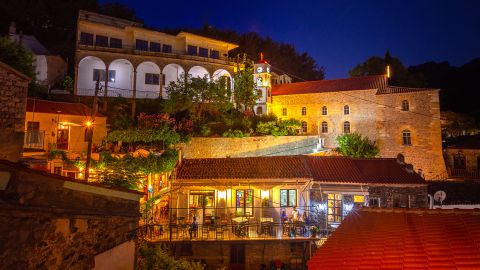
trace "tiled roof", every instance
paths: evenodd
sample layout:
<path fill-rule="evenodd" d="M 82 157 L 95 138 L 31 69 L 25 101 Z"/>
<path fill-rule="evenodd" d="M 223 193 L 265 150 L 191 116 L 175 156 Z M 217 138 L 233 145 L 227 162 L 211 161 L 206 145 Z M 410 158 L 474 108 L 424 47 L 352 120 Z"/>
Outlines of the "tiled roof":
<path fill-rule="evenodd" d="M 27 112 L 43 113 L 60 114 L 69 115 L 90 116 L 90 109 L 86 105 L 79 103 L 73 103 L 50 101 L 46 100 L 34 99 L 27 99 Z M 104 116 L 98 112 L 96 115 L 98 117 Z"/>
<path fill-rule="evenodd" d="M 49 55 L 50 53 L 36 38 L 35 36 L 29 35 L 17 34 L 12 35 L 12 37 L 15 43 L 21 42 L 25 47 L 26 47 L 30 50 L 36 55 Z"/>
<path fill-rule="evenodd" d="M 405 167 L 398 163 L 396 159 L 392 158 L 376 158 L 372 159 L 360 158 L 350 158 L 335 156 L 305 156 L 309 168 L 315 181 L 324 182 L 354 183 L 387 184 L 425 184 L 424 179 L 417 174 L 406 170 Z"/>
<path fill-rule="evenodd" d="M 308 263 L 308 270 L 333 269 L 480 269 L 480 211 L 470 210 L 417 210 L 383 209 L 359 209 L 351 212 L 325 243 L 312 257 Z"/>
<path fill-rule="evenodd" d="M 413 92 L 432 91 L 437 91 L 440 89 L 428 88 L 415 88 L 403 87 L 391 86 L 387 86 L 382 88 L 381 88 L 377 91 L 377 95 L 386 94 L 390 94 L 409 93 Z"/>
<path fill-rule="evenodd" d="M 341 183 L 374 184 L 425 184 L 425 181 L 417 174 L 413 172 L 409 172 L 394 159 L 357 159 L 345 157 L 315 156 L 274 156 L 270 157 L 219 158 L 195 159 L 184 159 L 177 172 L 177 179 L 225 179 L 285 179 L 306 178 L 321 182 Z"/>
<path fill-rule="evenodd" d="M 177 179 L 276 179 L 299 178 L 312 178 L 302 159 L 297 156 L 273 156 L 271 157 L 255 157 L 233 158 L 216 158 L 194 159 L 184 159 L 177 172 Z"/>
<path fill-rule="evenodd" d="M 476 182 L 467 182 L 439 181 L 434 182 L 428 182 L 428 195 L 434 196 L 437 191 L 441 191 L 445 192 L 446 196 L 444 200 L 441 204 L 446 205 L 463 205 L 480 204 L 480 183 Z M 440 205 L 440 203 L 435 201 L 434 204 L 436 205 Z"/>
<path fill-rule="evenodd" d="M 327 80 L 310 81 L 286 84 L 281 84 L 272 86 L 272 96 L 299 94 L 316 93 L 331 92 L 346 91 L 359 90 L 378 89 L 386 86 L 387 82 L 386 78 L 383 74 L 378 76 L 355 77 L 343 79 Z"/>

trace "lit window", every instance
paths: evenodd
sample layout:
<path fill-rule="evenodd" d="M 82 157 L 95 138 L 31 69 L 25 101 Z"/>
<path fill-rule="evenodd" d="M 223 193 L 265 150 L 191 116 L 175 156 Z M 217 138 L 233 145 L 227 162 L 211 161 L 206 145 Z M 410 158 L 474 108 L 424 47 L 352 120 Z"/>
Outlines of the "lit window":
<path fill-rule="evenodd" d="M 244 190 L 236 190 L 236 215 L 239 216 L 252 216 L 253 214 L 254 205 L 253 194 L 253 189 L 246 189 Z"/>
<path fill-rule="evenodd" d="M 402 144 L 405 145 L 411 145 L 411 132 L 409 130 L 405 130 L 403 131 L 402 132 Z"/>
<path fill-rule="evenodd" d="M 327 115 L 328 111 L 326 106 L 323 106 L 322 109 L 322 115 Z"/>
<path fill-rule="evenodd" d="M 282 108 L 282 115 L 285 116 L 287 115 L 287 108 Z"/>
<path fill-rule="evenodd" d="M 301 112 L 302 115 L 305 116 L 307 115 L 307 108 L 306 107 L 302 107 Z"/>
<path fill-rule="evenodd" d="M 343 128 L 343 132 L 347 134 L 350 133 L 351 129 L 350 122 L 346 121 L 347 122 L 344 122 Z"/>
<path fill-rule="evenodd" d="M 321 129 L 322 133 L 328 133 L 328 123 L 324 121 L 323 123 L 322 121 Z"/>
<path fill-rule="evenodd" d="M 340 194 L 335 194 L 331 193 L 333 194 L 328 194 L 327 198 L 328 214 L 328 218 L 327 218 L 329 223 L 334 223 L 341 222 L 342 220 L 343 215 L 342 206 L 342 195 Z"/>
<path fill-rule="evenodd" d="M 349 115 L 350 112 L 349 107 L 350 106 L 346 105 L 344 107 L 344 115 Z"/>
<path fill-rule="evenodd" d="M 303 133 L 307 133 L 307 122 L 303 121 L 301 123 L 302 131 Z"/>
<path fill-rule="evenodd" d="M 148 85 L 159 85 L 159 74 L 145 73 L 145 84 Z"/>
<path fill-rule="evenodd" d="M 364 196 L 360 195 L 354 195 L 353 201 L 355 202 L 353 203 L 364 203 Z"/>
<path fill-rule="evenodd" d="M 402 111 L 409 111 L 409 102 L 407 100 L 403 100 L 402 103 Z"/>
<path fill-rule="evenodd" d="M 295 189 L 281 189 L 280 192 L 280 206 L 283 207 L 295 207 L 297 204 L 297 190 Z"/>

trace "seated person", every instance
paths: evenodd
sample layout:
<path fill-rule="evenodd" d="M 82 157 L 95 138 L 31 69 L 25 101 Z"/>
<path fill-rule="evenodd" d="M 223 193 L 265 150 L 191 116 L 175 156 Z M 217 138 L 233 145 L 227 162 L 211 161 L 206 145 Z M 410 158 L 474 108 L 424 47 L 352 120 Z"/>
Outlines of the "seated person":
<path fill-rule="evenodd" d="M 189 233 L 191 240 L 192 238 L 193 233 L 195 233 L 196 234 L 198 230 L 198 224 L 196 220 L 196 219 L 195 215 L 192 220 L 192 222 L 189 226 Z"/>
<path fill-rule="evenodd" d="M 287 215 L 286 214 L 285 210 L 282 210 L 281 217 L 281 222 L 287 222 L 289 219 Z"/>
<path fill-rule="evenodd" d="M 299 213 L 297 209 L 295 208 L 297 207 L 293 207 L 292 216 L 292 221 L 294 222 L 299 221 Z"/>

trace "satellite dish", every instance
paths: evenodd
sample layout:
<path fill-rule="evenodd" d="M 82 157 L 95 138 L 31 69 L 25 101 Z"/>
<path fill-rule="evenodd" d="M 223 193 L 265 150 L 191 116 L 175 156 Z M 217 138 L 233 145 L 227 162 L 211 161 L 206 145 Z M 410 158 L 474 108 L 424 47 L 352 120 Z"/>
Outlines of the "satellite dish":
<path fill-rule="evenodd" d="M 446 193 L 444 191 L 440 190 L 434 193 L 434 201 L 440 202 L 441 203 L 445 200 L 446 196 Z"/>

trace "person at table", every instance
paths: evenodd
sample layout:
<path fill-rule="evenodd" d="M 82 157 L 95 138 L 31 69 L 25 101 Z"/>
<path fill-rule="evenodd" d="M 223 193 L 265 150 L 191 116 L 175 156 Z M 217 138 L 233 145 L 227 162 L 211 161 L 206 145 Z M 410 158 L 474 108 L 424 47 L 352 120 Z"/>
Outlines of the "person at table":
<path fill-rule="evenodd" d="M 301 222 L 308 223 L 308 217 L 306 213 L 307 212 L 303 212 L 303 213 L 300 217 L 299 221 Z"/>
<path fill-rule="evenodd" d="M 189 231 L 190 239 L 192 239 L 193 232 L 194 234 L 195 232 L 195 235 L 198 230 L 198 224 L 196 220 L 196 219 L 195 215 L 192 220 L 192 222 L 189 226 Z"/>
<path fill-rule="evenodd" d="M 292 221 L 294 222 L 299 221 L 299 213 L 297 209 L 295 208 L 297 207 L 293 207 L 292 214 L 291 213 L 292 217 Z"/>
<path fill-rule="evenodd" d="M 287 215 L 285 210 L 282 210 L 281 217 L 281 221 L 283 222 L 287 222 L 289 219 Z"/>

